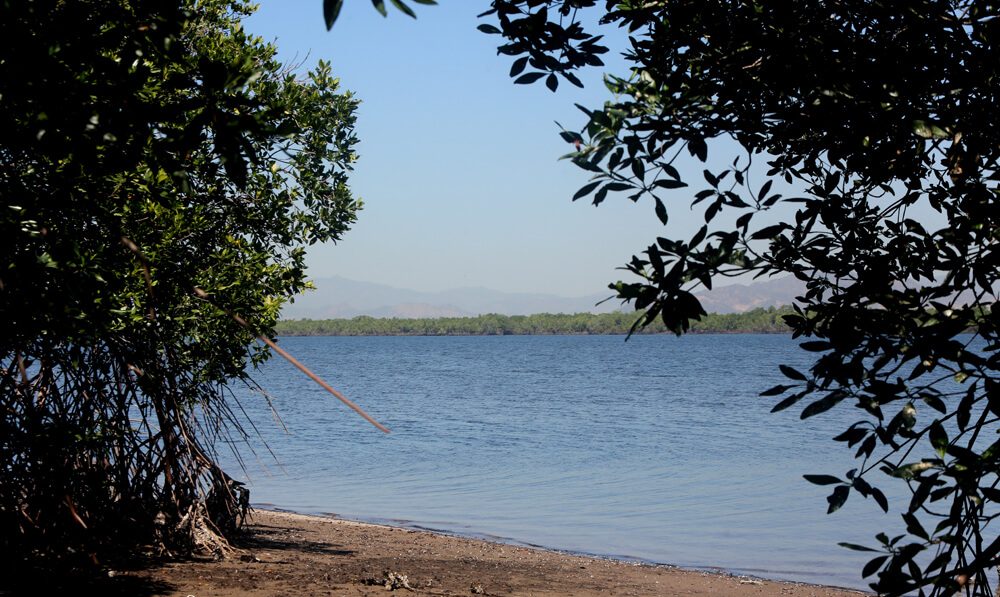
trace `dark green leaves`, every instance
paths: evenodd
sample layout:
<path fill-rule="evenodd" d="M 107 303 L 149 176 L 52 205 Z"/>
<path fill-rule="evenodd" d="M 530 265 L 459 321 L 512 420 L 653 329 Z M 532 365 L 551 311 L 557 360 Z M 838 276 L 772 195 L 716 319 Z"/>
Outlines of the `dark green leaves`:
<path fill-rule="evenodd" d="M 872 552 L 877 552 L 878 550 L 857 544 L 844 542 L 838 543 L 839 546 L 855 551 Z"/>
<path fill-rule="evenodd" d="M 825 396 L 819 400 L 808 405 L 801 413 L 801 418 L 804 419 L 823 413 L 831 408 L 847 397 L 847 393 L 840 390 L 835 390 L 830 392 Z"/>
<path fill-rule="evenodd" d="M 516 84 L 530 84 L 546 76 L 546 73 L 540 72 L 532 72 L 520 76 L 513 82 Z"/>
<path fill-rule="evenodd" d="M 844 483 L 841 479 L 830 475 L 814 475 L 806 474 L 808 475 L 803 475 L 804 479 L 816 485 L 827 485 Z"/>
<path fill-rule="evenodd" d="M 827 497 L 828 507 L 827 513 L 831 514 L 840 509 L 849 497 L 850 487 L 845 485 L 841 485 L 836 487 L 831 494 Z"/>
<path fill-rule="evenodd" d="M 874 558 L 868 562 L 867 562 L 862 571 L 862 577 L 867 578 L 869 577 L 879 570 L 889 558 L 891 556 L 883 555 Z"/>
<path fill-rule="evenodd" d="M 778 366 L 780 370 L 787 378 L 799 381 L 807 381 L 807 377 L 803 374 L 797 370 L 787 365 L 782 364 Z"/>
<path fill-rule="evenodd" d="M 584 193 L 603 203 L 613 183 L 628 184 L 629 200 L 653 199 L 649 217 L 674 218 L 699 205 L 708 231 L 687 242 L 691 222 L 624 266 L 637 280 L 615 287 L 640 312 L 639 326 L 661 319 L 678 334 L 698 311 L 686 294 L 720 280 L 784 276 L 794 283 L 794 310 L 784 318 L 809 363 L 780 369 L 788 381 L 762 392 L 780 398 L 774 412 L 805 402 L 803 419 L 837 408 L 858 416 L 837 439 L 863 463 L 828 499 L 833 512 L 853 490 L 888 510 L 889 502 L 867 473 L 875 468 L 910 482 L 914 490 L 905 536 L 883 541 L 884 553 L 864 567 L 865 576 L 879 572 L 875 587 L 884 593 L 949 595 L 960 588 L 948 579 L 982 574 L 997 556 L 968 537 L 978 536 L 996 508 L 993 484 L 1000 465 L 1000 445 L 992 429 L 1000 412 L 1000 306 L 994 303 L 1000 278 L 995 249 L 1000 221 L 999 133 L 1000 105 L 995 100 L 1000 73 L 995 54 L 1000 8 L 983 2 L 922 3 L 915 9 L 889 3 L 860 2 L 800 10 L 751 10 L 733 3 L 564 3 L 547 0 L 493 0 L 491 12 L 507 42 L 500 50 L 552 75 L 596 64 L 588 46 L 601 31 L 583 24 L 597 23 L 630 33 L 627 72 L 608 75 L 609 101 L 595 109 L 583 109 L 587 119 L 572 162 L 596 176 Z M 728 169 L 690 165 L 707 159 L 712 154 L 736 153 Z M 940 542 L 933 560 L 914 557 L 927 547 L 929 533 Z M 802 196 L 784 198 L 775 188 L 801 188 Z M 515 63 L 511 76 L 521 76 L 525 63 Z M 693 179 L 701 188 L 685 190 Z"/>
<path fill-rule="evenodd" d="M 564 130 L 560 132 L 560 136 L 568 143 L 571 143 L 578 146 L 582 144 L 583 140 L 582 136 L 578 133 L 571 131 Z"/>
<path fill-rule="evenodd" d="M 513 62 L 509 72 L 509 76 L 513 78 L 517 76 L 523 72 L 528 62 L 528 57 L 525 56 L 518 59 Z M 480 26 L 481 29 L 484 26 Z"/>
<path fill-rule="evenodd" d="M 324 21 L 328 30 L 332 28 L 339 16 L 344 0 L 323 0 Z"/>
<path fill-rule="evenodd" d="M 934 421 L 929 430 L 929 437 L 931 444 L 941 457 L 945 456 L 949 443 L 948 436 L 944 428 L 939 421 Z"/>
<path fill-rule="evenodd" d="M 291 77 L 276 48 L 242 30 L 250 4 L 220 0 L 166 2 L 6 3 L 0 23 L 0 123 L 0 197 L 24 199 L 22 209 L 0 208 L 1 311 L 19 314 L 0 321 L 0 358 L 5 364 L 25 358 L 39 370 L 37 381 L 0 373 L 0 412 L 6 413 L 0 480 L 0 512 L 32 512 L 31 525 L 8 519 L 0 551 L 26 554 L 39 550 L 57 558 L 67 553 L 120 554 L 154 543 L 182 552 L 194 545 L 193 529 L 203 524 L 225 534 L 235 533 L 239 491 L 199 442 L 242 433 L 230 411 L 228 383 L 249 381 L 250 372 L 268 356 L 254 338 L 270 334 L 283 303 L 305 287 L 304 246 L 339 239 L 354 221 L 360 206 L 346 185 L 354 157 L 354 99 L 342 90 L 325 63 Z M 25 397 L 36 391 L 59 399 L 32 401 L 32 422 L 18 419 Z M 324 2 L 324 20 L 332 25 L 343 3 Z M 191 525 L 156 524 L 156 513 L 170 522 L 187 518 Z M 35 462 L 11 476 L 11 462 Z"/>
<path fill-rule="evenodd" d="M 707 159 L 707 153 L 708 149 L 705 140 L 700 138 L 696 138 L 688 141 L 687 147 L 691 155 L 697 157 L 700 161 L 705 162 Z"/>
<path fill-rule="evenodd" d="M 595 181 L 585 185 L 578 190 L 573 196 L 572 200 L 575 201 L 588 195 L 599 185 L 602 183 L 599 181 Z"/>
<path fill-rule="evenodd" d="M 751 235 L 751 239 L 768 239 L 774 237 L 790 227 L 786 224 L 783 223 L 765 227 L 759 230 Z"/>
<path fill-rule="evenodd" d="M 800 401 L 806 393 L 798 393 L 784 399 L 775 405 L 771 410 L 772 413 L 779 412 L 786 409 Z"/>
<path fill-rule="evenodd" d="M 788 390 L 796 386 L 786 385 L 778 385 L 764 391 L 760 393 L 760 396 L 766 397 L 769 396 L 774 396 L 782 394 Z"/>
<path fill-rule="evenodd" d="M 888 513 L 889 509 L 889 505 L 888 501 L 886 497 L 882 491 L 876 487 L 871 487 L 871 496 L 876 502 L 883 511 L 883 512 Z"/>
<path fill-rule="evenodd" d="M 821 352 L 829 350 L 832 348 L 832 343 L 825 341 L 811 341 L 807 342 L 804 342 L 799 345 L 804 350 L 812 352 Z"/>
<path fill-rule="evenodd" d="M 901 515 L 906 524 L 907 532 L 911 534 L 926 540 L 930 540 L 930 537 L 917 518 L 914 514 L 908 512 Z"/>
<path fill-rule="evenodd" d="M 332 28 L 339 16 L 344 0 L 323 0 L 324 21 L 328 30 Z M 402 0 L 390 0 L 391 4 L 398 10 L 411 17 L 416 18 L 416 13 Z M 385 0 L 372 0 L 372 4 L 377 11 L 384 17 L 388 16 L 388 12 L 385 5 Z M 497 34 L 501 31 L 493 26 L 484 24 L 478 28 L 486 33 Z M 411 0 L 415 3 L 425 5 L 437 5 L 436 0 Z"/>
<path fill-rule="evenodd" d="M 666 225 L 668 222 L 668 213 L 664 204 L 658 197 L 654 197 L 655 205 L 655 212 L 658 218 L 663 225 Z"/>
<path fill-rule="evenodd" d="M 891 471 L 892 475 L 898 477 L 905 479 L 912 479 L 924 471 L 932 468 L 936 465 L 933 461 L 923 460 L 919 462 L 906 464 L 896 468 Z"/>
<path fill-rule="evenodd" d="M 677 189 L 686 187 L 688 185 L 682 181 L 674 179 L 658 179 L 652 184 L 656 187 L 667 189 Z"/>

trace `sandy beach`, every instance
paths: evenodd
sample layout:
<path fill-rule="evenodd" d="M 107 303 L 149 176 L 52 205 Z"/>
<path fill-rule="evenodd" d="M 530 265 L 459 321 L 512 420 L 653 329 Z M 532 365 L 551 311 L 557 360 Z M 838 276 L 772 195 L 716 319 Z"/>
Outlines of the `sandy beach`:
<path fill-rule="evenodd" d="M 855 597 L 862 593 L 843 589 L 767 581 L 722 574 L 591 558 L 479 540 L 329 518 L 256 510 L 246 540 L 227 558 L 218 562 L 209 559 L 174 562 L 137 570 L 113 570 L 93 588 L 104 595 L 155 595 L 192 597 L 343 595 L 349 596 L 382 595 L 396 591 L 416 595 L 631 596 L 701 595 Z M 79 587 L 65 587 L 80 595 Z"/>

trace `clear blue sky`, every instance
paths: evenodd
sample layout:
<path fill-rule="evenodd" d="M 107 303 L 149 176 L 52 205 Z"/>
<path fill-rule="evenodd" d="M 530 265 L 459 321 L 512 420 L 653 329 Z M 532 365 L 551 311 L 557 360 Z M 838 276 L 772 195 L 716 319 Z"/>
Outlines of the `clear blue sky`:
<path fill-rule="evenodd" d="M 473 285 L 514 292 L 535 292 L 574 296 L 605 292 L 607 284 L 628 274 L 615 270 L 664 232 L 648 203 L 633 204 L 624 198 L 610 198 L 599 208 L 569 199 L 587 179 L 586 174 L 559 157 L 572 148 L 559 138 L 556 121 L 576 130 L 585 118 L 572 104 L 599 105 L 609 96 L 596 69 L 589 73 L 584 91 L 563 84 L 555 95 L 540 85 L 514 86 L 508 76 L 510 57 L 496 55 L 497 37 L 478 32 L 476 15 L 488 7 L 486 0 L 443 0 L 439 6 L 414 6 L 420 16 L 416 21 L 389 7 L 389 18 L 382 18 L 366 0 L 348 0 L 332 33 L 324 30 L 321 0 L 264 0 L 258 13 L 245 23 L 247 30 L 277 42 L 283 61 L 309 67 L 322 58 L 331 62 L 344 87 L 362 99 L 357 127 L 360 159 L 350 185 L 366 204 L 355 227 L 338 245 L 312 247 L 309 258 L 310 276 L 317 278 L 334 275 L 426 291 Z M 700 224 L 683 207 L 671 225 L 671 232 Z M 607 71 L 624 73 L 624 62 L 609 54 Z"/>

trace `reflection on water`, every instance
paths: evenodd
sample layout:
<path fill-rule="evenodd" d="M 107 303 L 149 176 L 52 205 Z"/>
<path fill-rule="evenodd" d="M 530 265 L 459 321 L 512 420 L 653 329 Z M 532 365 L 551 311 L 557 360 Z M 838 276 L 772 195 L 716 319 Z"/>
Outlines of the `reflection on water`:
<path fill-rule="evenodd" d="M 290 434 L 275 423 L 263 397 L 247 392 L 238 397 L 279 461 L 256 445 L 258 457 L 247 457 L 253 501 L 307 513 L 334 513 L 347 518 L 396 521 L 408 525 L 585 553 L 700 568 L 717 568 L 771 578 L 864 587 L 859 571 L 867 557 L 836 546 L 839 541 L 872 544 L 875 532 L 900 530 L 899 516 L 885 517 L 873 502 L 853 496 L 838 514 L 826 516 L 825 490 L 802 481 L 802 473 L 842 473 L 853 466 L 843 445 L 829 440 L 852 421 L 851 408 L 840 408 L 804 423 L 795 411 L 769 415 L 773 400 L 756 395 L 776 383 L 778 363 L 807 367 L 807 358 L 787 336 L 707 336 L 595 337 L 285 338 L 280 344 L 394 431 L 385 437 L 286 364 L 273 359 L 256 378 L 267 391 Z"/>

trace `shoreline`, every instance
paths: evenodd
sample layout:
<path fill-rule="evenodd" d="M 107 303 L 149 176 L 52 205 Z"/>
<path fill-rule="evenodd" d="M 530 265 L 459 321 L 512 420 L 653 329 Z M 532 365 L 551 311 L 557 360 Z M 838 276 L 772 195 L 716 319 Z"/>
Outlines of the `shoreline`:
<path fill-rule="evenodd" d="M 391 589 L 422 595 L 576 595 L 584 597 L 603 595 L 759 595 L 769 597 L 857 597 L 866 593 L 851 589 L 762 579 L 714 570 L 696 570 L 574 554 L 427 530 L 275 510 L 254 509 L 249 519 L 247 536 L 224 561 L 194 560 L 167 563 L 144 570 L 115 572 L 112 576 L 158 587 L 147 594 L 210 597 L 281 595 L 380 595 Z"/>
<path fill-rule="evenodd" d="M 512 537 L 475 532 L 466 532 L 428 526 L 406 519 L 357 516 L 344 516 L 331 512 L 302 512 L 284 508 L 270 502 L 250 506 L 253 511 L 281 515 L 347 522 L 391 529 L 398 529 L 441 536 L 535 550 L 570 557 L 575 557 L 633 565 L 665 568 L 691 572 L 713 574 L 743 579 L 750 579 L 778 583 L 820 587 L 842 590 L 861 595 L 869 594 L 865 589 L 790 578 L 770 578 L 765 574 L 791 574 L 785 571 L 731 568 L 707 564 L 678 564 L 622 554 L 612 554 L 560 548 L 525 541 Z"/>

